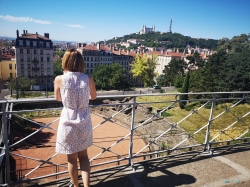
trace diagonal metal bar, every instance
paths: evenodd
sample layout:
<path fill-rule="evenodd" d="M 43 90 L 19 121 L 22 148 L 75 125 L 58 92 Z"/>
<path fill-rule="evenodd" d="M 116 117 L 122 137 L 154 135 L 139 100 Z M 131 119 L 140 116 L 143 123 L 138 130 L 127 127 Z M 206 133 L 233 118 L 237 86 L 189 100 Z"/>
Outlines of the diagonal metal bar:
<path fill-rule="evenodd" d="M 45 128 L 47 128 L 47 126 L 49 126 L 53 123 L 60 119 L 59 117 L 58 119 L 56 119 L 51 122 L 50 122 L 37 130 L 26 137 L 9 146 L 10 148 L 16 145 L 25 140 L 33 135 L 37 133 Z"/>
<path fill-rule="evenodd" d="M 134 156 L 138 155 L 141 151 L 148 147 L 157 140 L 168 132 L 174 128 L 183 121 L 192 115 L 193 115 L 194 111 L 193 111 L 190 113 L 185 117 L 174 125 L 170 125 L 172 126 L 160 135 L 157 137 L 152 141 L 145 146 L 135 154 L 132 156 Z M 197 111 L 204 107 L 205 105 L 209 103 L 209 101 L 207 102 L 196 110 Z M 186 139 L 185 139 L 180 143 L 175 147 L 177 147 L 188 139 L 187 137 Z M 196 131 L 196 133 L 198 132 L 200 131 Z"/>
<path fill-rule="evenodd" d="M 129 107 L 129 105 L 125 107 L 120 110 L 114 114 L 109 117 L 110 118 L 104 118 L 106 119 L 99 124 L 93 128 L 93 130 L 102 125 L 108 121 L 110 121 L 110 119 L 111 119 L 115 116 L 123 111 L 127 108 Z M 111 122 L 112 122 L 112 121 L 111 120 Z"/>
<path fill-rule="evenodd" d="M 237 120 L 232 123 L 227 127 L 222 130 L 221 131 L 220 133 L 215 136 L 215 137 L 210 140 L 210 142 L 214 141 L 216 138 L 220 136 L 222 131 L 226 131 L 227 130 L 237 123 L 238 122 L 240 121 L 238 120 Z M 248 115 L 250 114 L 250 112 L 247 113 L 240 118 L 241 119 L 242 119 Z"/>
<path fill-rule="evenodd" d="M 121 155 L 115 152 L 110 150 L 109 148 L 108 151 L 105 147 L 99 146 L 95 144 L 92 144 L 92 145 L 104 150 L 105 150 L 114 154 L 118 156 L 122 156 Z"/>
<path fill-rule="evenodd" d="M 53 154 L 55 155 L 51 155 L 53 156 L 44 161 L 36 167 L 30 171 L 18 180 L 19 181 L 26 177 L 30 174 L 34 172 L 36 170 L 41 166 L 43 165 L 57 155 L 58 153 Z"/>
<path fill-rule="evenodd" d="M 25 118 L 19 115 L 13 114 L 13 115 L 17 117 L 28 121 L 38 125 L 41 127 L 44 127 L 45 125 L 41 123 L 31 120 L 27 118 Z M 56 129 L 54 129 L 48 126 L 47 128 L 46 126 L 46 128 L 56 131 Z"/>
<path fill-rule="evenodd" d="M 33 160 L 44 163 L 44 164 L 48 164 L 62 167 L 69 168 L 67 166 L 59 164 L 56 164 L 52 162 L 49 162 L 45 160 L 34 158 L 27 156 L 22 155 L 11 152 L 10 154 L 20 157 L 25 158 L 32 160 Z"/>

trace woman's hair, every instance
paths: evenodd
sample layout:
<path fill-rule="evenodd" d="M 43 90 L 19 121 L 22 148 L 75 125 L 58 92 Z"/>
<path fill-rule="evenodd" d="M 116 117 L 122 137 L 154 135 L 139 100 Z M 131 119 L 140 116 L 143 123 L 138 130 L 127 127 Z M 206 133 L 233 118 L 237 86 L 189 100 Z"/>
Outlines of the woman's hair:
<path fill-rule="evenodd" d="M 62 67 L 65 71 L 66 70 L 74 72 L 80 72 L 84 73 L 85 69 L 85 66 L 83 58 L 81 54 L 75 49 L 70 49 L 65 52 L 65 53 L 62 60 Z"/>

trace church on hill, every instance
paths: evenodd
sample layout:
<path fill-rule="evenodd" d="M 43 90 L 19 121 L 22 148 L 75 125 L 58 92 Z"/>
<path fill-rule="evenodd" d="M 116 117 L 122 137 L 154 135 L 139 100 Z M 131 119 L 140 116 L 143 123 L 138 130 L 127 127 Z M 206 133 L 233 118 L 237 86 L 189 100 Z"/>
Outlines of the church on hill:
<path fill-rule="evenodd" d="M 155 32 L 155 26 L 152 26 L 152 28 L 148 27 L 146 27 L 146 23 L 145 25 L 143 25 L 139 33 L 140 34 L 145 34 L 151 32 Z M 169 29 L 167 32 L 169 33 L 172 33 L 172 19 L 171 17 Z"/>
<path fill-rule="evenodd" d="M 151 28 L 146 27 L 146 25 L 143 25 L 140 31 L 140 34 L 145 34 L 149 32 L 155 32 L 155 26 L 151 26 L 153 27 Z"/>

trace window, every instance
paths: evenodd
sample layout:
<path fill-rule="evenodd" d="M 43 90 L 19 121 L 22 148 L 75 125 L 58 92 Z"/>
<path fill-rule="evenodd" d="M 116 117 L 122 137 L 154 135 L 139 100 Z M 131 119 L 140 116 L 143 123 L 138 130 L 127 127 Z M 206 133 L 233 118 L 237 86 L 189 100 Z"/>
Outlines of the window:
<path fill-rule="evenodd" d="M 87 61 L 89 61 L 89 57 L 87 57 Z"/>
<path fill-rule="evenodd" d="M 29 70 L 28 72 L 28 76 L 31 76 L 31 72 Z"/>
<path fill-rule="evenodd" d="M 27 49 L 27 54 L 30 54 L 30 49 Z"/>
<path fill-rule="evenodd" d="M 47 57 L 47 62 L 50 62 L 50 57 Z"/>
<path fill-rule="evenodd" d="M 43 64 L 41 64 L 41 69 L 43 69 Z"/>
<path fill-rule="evenodd" d="M 20 49 L 20 54 L 23 54 L 23 49 Z"/>
<path fill-rule="evenodd" d="M 38 51 L 34 50 L 34 54 L 36 54 L 36 52 Z"/>
<path fill-rule="evenodd" d="M 28 69 L 30 69 L 30 64 L 28 64 Z"/>
<path fill-rule="evenodd" d="M 43 54 L 43 50 L 40 50 L 40 54 Z"/>
<path fill-rule="evenodd" d="M 30 47 L 30 41 L 26 41 L 26 47 Z"/>
<path fill-rule="evenodd" d="M 9 64 L 9 69 L 12 69 L 12 64 Z"/>
<path fill-rule="evenodd" d="M 84 57 L 84 61 L 86 61 L 86 57 Z"/>
<path fill-rule="evenodd" d="M 43 42 L 39 42 L 39 47 L 43 47 Z"/>
<path fill-rule="evenodd" d="M 33 41 L 33 47 L 37 47 L 37 42 L 35 41 Z"/>
<path fill-rule="evenodd" d="M 93 57 L 91 57 L 91 61 L 93 61 Z"/>
<path fill-rule="evenodd" d="M 30 57 L 27 57 L 27 61 L 30 62 Z"/>
<path fill-rule="evenodd" d="M 24 69 L 24 64 L 21 64 L 21 69 Z"/>
<path fill-rule="evenodd" d="M 23 58 L 24 57 L 21 57 L 21 61 L 24 61 Z"/>
<path fill-rule="evenodd" d="M 49 48 L 50 46 L 50 42 L 46 42 L 46 47 Z"/>
<path fill-rule="evenodd" d="M 40 61 L 43 62 L 43 57 L 40 57 Z"/>
<path fill-rule="evenodd" d="M 23 41 L 21 40 L 19 40 L 19 46 L 23 46 Z"/>

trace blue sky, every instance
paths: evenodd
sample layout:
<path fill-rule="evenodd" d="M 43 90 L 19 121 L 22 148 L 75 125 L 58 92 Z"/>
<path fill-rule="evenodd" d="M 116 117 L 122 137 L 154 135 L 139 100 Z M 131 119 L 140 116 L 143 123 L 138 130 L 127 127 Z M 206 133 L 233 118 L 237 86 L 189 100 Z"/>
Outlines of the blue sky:
<path fill-rule="evenodd" d="M 172 32 L 176 32 L 185 36 L 189 36 L 195 38 L 204 38 L 219 39 L 226 37 L 230 39 L 234 36 L 250 33 L 250 0 L 209 0 L 207 1 L 197 0 L 128 0 L 124 1 L 120 0 L 76 0 L 72 1 L 66 0 L 44 0 L 40 1 L 28 0 L 0 0 L 0 36 L 16 37 L 16 29 L 21 33 L 26 29 L 30 33 L 38 33 L 42 35 L 45 33 L 50 33 L 50 39 L 58 40 L 82 42 L 97 42 L 101 40 L 107 40 L 116 37 L 120 37 L 132 33 L 138 32 L 144 23 L 148 27 L 155 26 L 156 31 L 164 32 L 168 31 L 171 17 L 172 17 Z"/>

